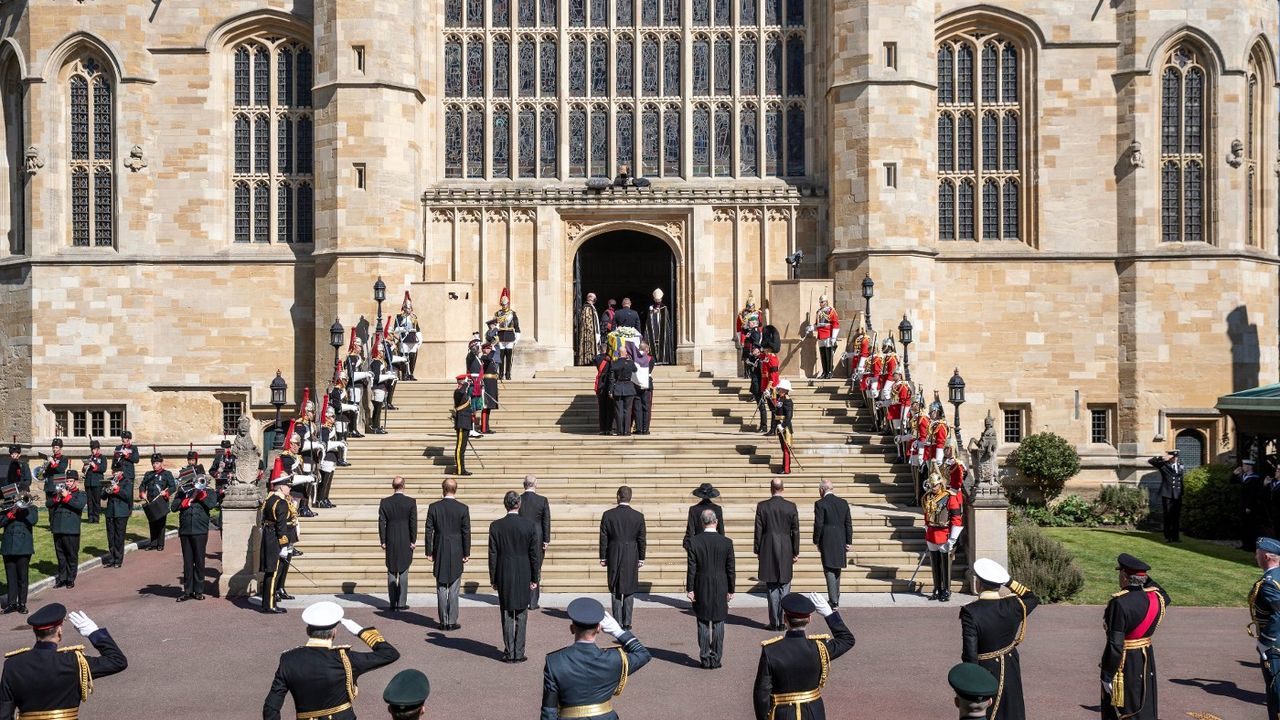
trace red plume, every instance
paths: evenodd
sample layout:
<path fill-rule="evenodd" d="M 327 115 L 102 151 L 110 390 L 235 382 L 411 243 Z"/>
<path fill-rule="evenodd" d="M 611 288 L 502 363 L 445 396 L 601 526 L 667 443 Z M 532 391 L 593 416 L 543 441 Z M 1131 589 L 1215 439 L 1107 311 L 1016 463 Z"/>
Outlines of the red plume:
<path fill-rule="evenodd" d="M 281 456 L 277 456 L 274 461 L 270 476 L 269 481 L 273 482 L 283 474 L 283 462 Z"/>
<path fill-rule="evenodd" d="M 310 400 L 310 390 L 309 386 L 305 386 L 298 414 L 300 416 L 304 415 L 307 405 Z"/>
<path fill-rule="evenodd" d="M 406 289 L 404 295 L 404 299 L 402 303 L 402 310 L 406 305 L 411 303 L 410 291 Z"/>
<path fill-rule="evenodd" d="M 335 366 L 333 378 L 333 381 L 335 384 L 341 382 L 343 377 L 342 368 L 342 363 L 340 360 Z"/>
<path fill-rule="evenodd" d="M 290 421 L 287 431 L 285 440 L 282 448 L 282 452 L 292 452 L 292 437 L 296 428 L 296 418 Z M 279 458 L 277 458 L 277 462 L 279 462 Z"/>
<path fill-rule="evenodd" d="M 357 337 L 357 330 L 356 326 L 351 328 L 350 340 L 348 348 L 348 354 L 355 354 L 355 345 Z"/>
<path fill-rule="evenodd" d="M 387 338 L 390 334 L 391 325 L 392 321 L 392 317 L 388 315 L 384 324 L 384 328 L 382 330 L 382 337 Z"/>
<path fill-rule="evenodd" d="M 325 418 L 328 408 L 328 402 L 329 398 L 327 394 L 322 397 L 322 401 L 319 414 L 316 419 L 317 423 L 324 424 Z"/>
<path fill-rule="evenodd" d="M 500 302 L 504 298 L 510 301 L 510 294 L 508 288 L 504 287 L 500 295 Z"/>

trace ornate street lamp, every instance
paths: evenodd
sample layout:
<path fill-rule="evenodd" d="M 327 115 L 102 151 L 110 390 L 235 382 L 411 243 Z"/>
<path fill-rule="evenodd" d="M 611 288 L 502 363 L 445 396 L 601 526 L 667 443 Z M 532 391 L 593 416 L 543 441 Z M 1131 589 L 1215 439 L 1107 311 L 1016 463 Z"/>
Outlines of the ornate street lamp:
<path fill-rule="evenodd" d="M 905 314 L 902 320 L 898 326 L 899 338 L 903 346 L 905 378 L 909 385 L 911 379 L 909 367 L 909 346 L 913 341 L 913 327 Z"/>
<path fill-rule="evenodd" d="M 344 328 L 337 318 L 329 330 L 330 334 L 330 343 L 334 350 L 334 366 L 336 367 L 338 362 L 339 352 L 344 339 Z"/>
<path fill-rule="evenodd" d="M 373 286 L 374 294 L 374 298 L 377 305 L 377 323 L 376 328 L 381 328 L 382 324 L 382 312 L 381 307 L 386 298 L 386 286 L 380 275 Z"/>
<path fill-rule="evenodd" d="M 286 403 L 287 383 L 283 378 L 280 370 L 277 370 L 277 374 L 270 384 L 271 402 L 276 411 L 274 427 L 276 428 L 275 439 L 272 444 L 276 447 L 281 446 L 283 439 L 279 431 L 281 420 L 281 412 L 282 408 Z"/>
<path fill-rule="evenodd" d="M 953 373 L 952 378 L 948 381 L 949 401 L 954 407 L 954 427 L 957 449 L 962 447 L 959 410 L 961 405 L 965 402 L 965 382 L 956 368 Z"/>
<path fill-rule="evenodd" d="M 872 325 L 870 309 L 870 302 L 874 294 L 874 282 L 868 272 L 861 284 L 862 297 L 866 300 L 865 310 L 866 330 L 868 336 L 872 335 L 873 330 Z"/>

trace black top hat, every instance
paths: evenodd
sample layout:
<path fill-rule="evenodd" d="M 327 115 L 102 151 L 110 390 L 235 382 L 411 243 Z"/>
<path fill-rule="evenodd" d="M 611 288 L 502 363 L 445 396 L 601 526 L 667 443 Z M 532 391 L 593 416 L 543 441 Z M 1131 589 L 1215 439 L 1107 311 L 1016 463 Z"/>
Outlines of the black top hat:
<path fill-rule="evenodd" d="M 713 499 L 720 496 L 720 492 L 710 483 L 703 483 L 691 493 L 693 496 L 707 499 Z"/>

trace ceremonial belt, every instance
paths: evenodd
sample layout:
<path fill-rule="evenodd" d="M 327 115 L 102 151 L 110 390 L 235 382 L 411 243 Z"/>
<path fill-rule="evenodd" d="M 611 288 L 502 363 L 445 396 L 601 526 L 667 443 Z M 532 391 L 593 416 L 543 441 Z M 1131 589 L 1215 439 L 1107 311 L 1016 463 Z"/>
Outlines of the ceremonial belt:
<path fill-rule="evenodd" d="M 571 719 L 590 718 L 606 714 L 612 712 L 612 708 L 611 701 L 604 702 L 590 705 L 568 706 L 561 706 L 558 710 L 558 716 L 563 719 Z"/>
<path fill-rule="evenodd" d="M 19 711 L 16 716 L 22 720 L 78 720 L 79 716 L 79 707 L 70 708 L 38 711 Z"/>
<path fill-rule="evenodd" d="M 297 713 L 297 720 L 317 720 L 323 718 L 328 718 L 350 709 L 352 709 L 352 703 L 348 701 L 336 707 L 320 710 Z"/>
<path fill-rule="evenodd" d="M 771 706 L 769 718 L 773 720 L 778 706 L 792 706 L 794 710 L 794 718 L 802 718 L 801 712 L 802 706 L 821 699 L 821 688 L 808 691 L 778 694 L 771 694 Z"/>
<path fill-rule="evenodd" d="M 994 651 L 979 654 L 976 659 L 983 661 L 997 660 L 999 663 L 998 688 L 990 709 L 991 718 L 995 716 L 1003 699 L 1003 692 L 1005 687 L 1006 671 L 1004 656 L 1016 650 L 1024 639 L 1027 616 L 1027 608 L 1025 603 L 1019 595 L 1014 595 L 1021 607 L 1022 615 L 1022 620 L 1016 637 L 1008 646 Z"/>
<path fill-rule="evenodd" d="M 1123 646 L 1125 650 L 1132 650 L 1152 647 L 1152 637 L 1144 637 L 1146 638 L 1128 639 L 1125 640 Z"/>
<path fill-rule="evenodd" d="M 498 378 L 498 375 L 494 373 L 487 373 L 483 375 L 483 378 L 488 379 L 494 379 Z"/>

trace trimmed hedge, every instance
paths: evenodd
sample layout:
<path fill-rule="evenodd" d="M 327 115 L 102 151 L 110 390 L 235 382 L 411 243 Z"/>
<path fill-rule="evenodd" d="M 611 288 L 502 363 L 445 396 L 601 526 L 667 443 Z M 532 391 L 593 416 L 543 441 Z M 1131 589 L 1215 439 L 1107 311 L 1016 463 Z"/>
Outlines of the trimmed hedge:
<path fill-rule="evenodd" d="M 1184 492 L 1181 525 L 1182 531 L 1195 537 L 1206 539 L 1235 539 L 1239 537 L 1240 509 L 1240 486 L 1232 483 L 1231 468 L 1222 464 L 1211 464 L 1192 469 L 1185 474 L 1183 488 Z"/>
<path fill-rule="evenodd" d="M 1052 432 L 1044 432 L 1025 437 L 1010 456 L 1010 461 L 1019 469 L 1021 473 L 1040 494 L 1045 504 L 1052 502 L 1061 492 L 1066 482 L 1080 471 L 1080 458 L 1074 447 L 1064 438 Z"/>
<path fill-rule="evenodd" d="M 1010 573 L 1037 594 L 1043 602 L 1060 602 L 1070 599 L 1081 592 L 1085 582 L 1083 573 L 1070 551 L 1061 543 L 1048 537 L 1037 527 L 1030 525 L 1018 525 L 1010 528 L 1008 537 Z"/>

